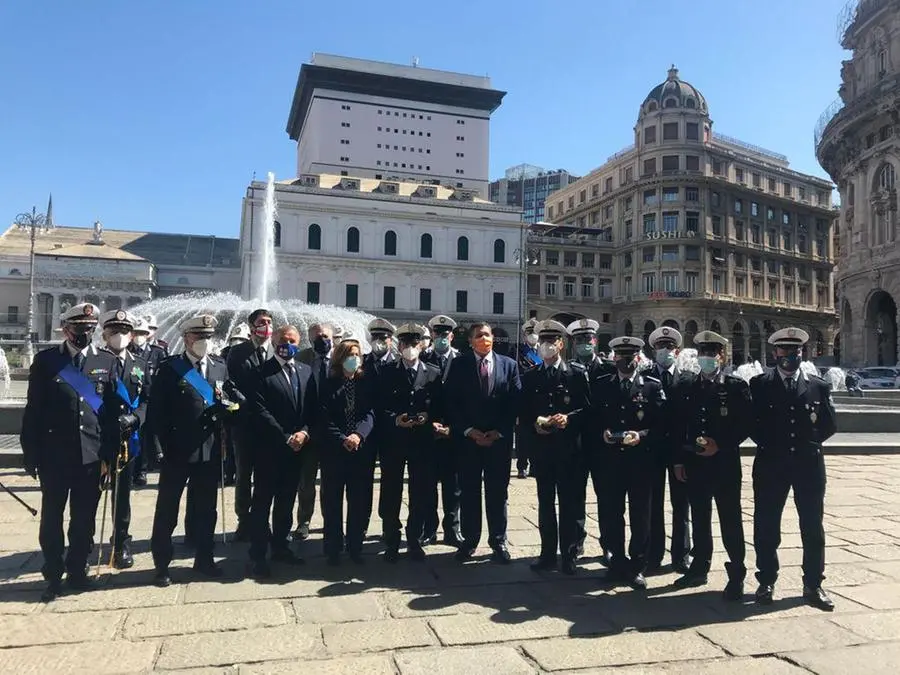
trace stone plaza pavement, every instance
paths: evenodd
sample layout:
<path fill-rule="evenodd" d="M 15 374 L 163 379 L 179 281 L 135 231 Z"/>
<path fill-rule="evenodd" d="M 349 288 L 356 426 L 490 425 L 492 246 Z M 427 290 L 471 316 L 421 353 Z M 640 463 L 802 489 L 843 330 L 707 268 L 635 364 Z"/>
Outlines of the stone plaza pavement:
<path fill-rule="evenodd" d="M 319 533 L 298 547 L 309 563 L 300 569 L 276 569 L 274 578 L 264 583 L 244 579 L 246 544 L 218 546 L 227 575 L 220 581 L 199 581 L 191 576 L 189 553 L 177 548 L 176 585 L 162 590 L 148 584 L 152 575 L 148 542 L 156 491 L 150 487 L 135 493 L 133 529 L 138 552 L 136 568 L 106 577 L 99 591 L 64 596 L 51 605 L 39 604 L 41 555 L 37 550 L 37 519 L 0 492 L 0 673 L 129 673 L 175 671 L 187 673 L 400 673 L 404 675 L 540 673 L 667 673 L 790 674 L 897 673 L 900 660 L 900 456 L 830 456 L 826 511 L 828 588 L 837 604 L 834 614 L 824 614 L 800 603 L 800 541 L 797 516 L 790 502 L 783 523 L 782 573 L 774 606 L 760 609 L 749 601 L 756 584 L 748 577 L 746 604 L 728 606 L 719 596 L 725 582 L 720 538 L 709 587 L 675 592 L 672 573 L 650 578 L 647 593 L 604 587 L 593 536 L 579 575 L 572 579 L 556 573 L 535 574 L 527 568 L 539 548 L 534 480 L 511 480 L 509 540 L 514 563 L 506 568 L 489 563 L 486 554 L 463 566 L 453 561 L 451 548 L 431 546 L 427 562 L 388 564 L 379 557 L 380 543 L 372 537 L 365 566 L 325 567 Z M 18 471 L 5 470 L 0 479 L 33 505 L 39 506 L 38 485 Z M 750 460 L 745 458 L 744 502 L 747 537 L 751 538 Z"/>

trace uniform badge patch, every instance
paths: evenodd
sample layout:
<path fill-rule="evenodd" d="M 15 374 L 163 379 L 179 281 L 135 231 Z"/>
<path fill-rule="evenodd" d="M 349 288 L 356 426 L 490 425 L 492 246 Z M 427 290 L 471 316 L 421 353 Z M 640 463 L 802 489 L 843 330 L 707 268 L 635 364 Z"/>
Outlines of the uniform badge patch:
<path fill-rule="evenodd" d="M 143 378 L 144 374 L 143 370 L 138 367 L 133 367 L 132 370 L 132 374 L 136 376 L 138 379 Z"/>
<path fill-rule="evenodd" d="M 642 421 L 644 417 L 644 411 L 642 410 L 638 410 L 636 414 L 637 419 L 640 421 Z"/>
<path fill-rule="evenodd" d="M 720 416 L 724 417 L 728 415 L 728 409 L 727 407 L 723 407 L 721 408 L 720 409 Z"/>
<path fill-rule="evenodd" d="M 813 411 L 810 415 L 810 421 L 814 424 L 816 423 L 818 418 L 817 413 Z"/>

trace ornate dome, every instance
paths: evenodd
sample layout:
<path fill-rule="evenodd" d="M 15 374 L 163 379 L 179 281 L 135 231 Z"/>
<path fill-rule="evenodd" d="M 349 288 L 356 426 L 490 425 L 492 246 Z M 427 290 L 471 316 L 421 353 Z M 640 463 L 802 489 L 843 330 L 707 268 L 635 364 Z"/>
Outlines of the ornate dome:
<path fill-rule="evenodd" d="M 641 107 L 643 112 L 651 112 L 660 108 L 682 108 L 695 109 L 704 114 L 708 113 L 707 104 L 703 95 L 692 85 L 679 79 L 679 70 L 673 65 L 669 70 L 667 80 L 658 85 L 649 93 Z"/>

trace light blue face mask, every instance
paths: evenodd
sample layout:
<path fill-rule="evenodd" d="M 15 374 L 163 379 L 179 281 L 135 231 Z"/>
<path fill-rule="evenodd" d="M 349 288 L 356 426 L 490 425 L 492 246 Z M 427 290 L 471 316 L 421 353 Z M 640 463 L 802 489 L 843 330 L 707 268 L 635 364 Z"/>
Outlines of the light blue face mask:
<path fill-rule="evenodd" d="M 668 368 L 672 366 L 675 361 L 675 356 L 670 349 L 663 348 L 656 351 L 656 361 L 661 367 Z"/>
<path fill-rule="evenodd" d="M 442 354 L 447 352 L 450 347 L 450 342 L 449 338 L 445 337 L 436 337 L 433 343 L 435 351 Z"/>
<path fill-rule="evenodd" d="M 593 344 L 589 343 L 582 343 L 576 345 L 576 354 L 579 359 L 587 361 L 592 359 L 594 355 L 594 348 Z"/>
<path fill-rule="evenodd" d="M 712 374 L 718 369 L 718 362 L 716 357 L 706 356 L 698 356 L 698 363 L 703 374 Z"/>
<path fill-rule="evenodd" d="M 360 357 L 356 355 L 351 355 L 345 359 L 342 365 L 345 372 L 349 374 L 355 372 L 359 369 L 361 361 Z"/>

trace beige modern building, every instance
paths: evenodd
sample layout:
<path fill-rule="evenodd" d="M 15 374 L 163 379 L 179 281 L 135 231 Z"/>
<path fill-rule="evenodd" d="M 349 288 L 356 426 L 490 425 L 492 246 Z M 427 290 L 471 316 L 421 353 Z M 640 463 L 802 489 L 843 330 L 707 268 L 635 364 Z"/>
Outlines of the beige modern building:
<path fill-rule="evenodd" d="M 843 365 L 895 365 L 898 361 L 898 301 L 900 297 L 900 248 L 898 244 L 898 207 L 896 177 L 900 172 L 900 0 L 860 0 L 841 18 L 842 46 L 853 53 L 852 58 L 842 63 L 840 97 L 822 116 L 816 129 L 816 147 L 819 161 L 837 184 L 841 195 L 839 263 L 837 277 L 840 302 L 840 342 Z"/>
<path fill-rule="evenodd" d="M 709 328 L 730 338 L 733 361 L 742 362 L 748 357 L 763 360 L 767 335 L 782 326 L 799 326 L 811 332 L 810 357 L 832 355 L 835 335 L 831 182 L 791 170 L 786 157 L 713 132 L 707 101 L 697 89 L 681 79 L 673 66 L 664 82 L 654 88 L 641 104 L 634 132 L 634 144 L 610 157 L 604 165 L 548 198 L 547 221 L 531 228 L 527 289 L 529 313 L 541 318 L 560 315 L 565 320 L 588 316 L 608 324 L 605 333 L 646 336 L 659 325 L 671 325 L 685 333 L 689 344 L 695 332 Z"/>

